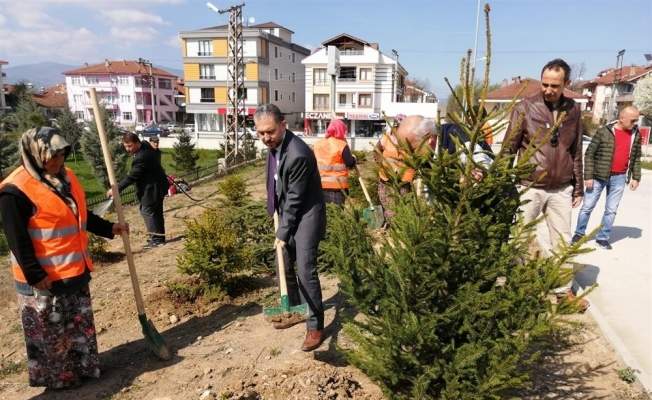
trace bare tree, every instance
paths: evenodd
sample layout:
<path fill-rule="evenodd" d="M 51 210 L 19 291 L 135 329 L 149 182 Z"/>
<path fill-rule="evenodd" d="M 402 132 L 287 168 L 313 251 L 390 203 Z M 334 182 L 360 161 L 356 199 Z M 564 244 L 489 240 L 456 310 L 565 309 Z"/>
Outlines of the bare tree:
<path fill-rule="evenodd" d="M 570 77 L 571 83 L 569 89 L 575 92 L 581 92 L 581 86 L 586 79 L 587 68 L 584 62 L 580 62 L 582 63 L 571 64 L 571 73 Z"/>

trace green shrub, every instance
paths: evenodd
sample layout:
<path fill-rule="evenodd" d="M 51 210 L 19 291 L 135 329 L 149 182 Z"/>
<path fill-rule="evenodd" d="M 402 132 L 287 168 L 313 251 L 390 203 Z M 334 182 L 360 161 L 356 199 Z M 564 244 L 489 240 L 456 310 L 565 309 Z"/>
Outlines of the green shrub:
<path fill-rule="evenodd" d="M 247 186 L 243 178 L 239 175 L 227 175 L 225 178 L 218 182 L 218 187 L 221 194 L 225 196 L 224 204 L 228 206 L 238 206 L 243 205 L 246 200 L 251 196 L 247 191 Z"/>
<path fill-rule="evenodd" d="M 361 150 L 353 150 L 352 153 L 356 158 L 358 163 L 362 163 L 366 161 L 368 152 Z"/>
<path fill-rule="evenodd" d="M 88 248 L 90 252 L 92 258 L 103 258 L 107 256 L 108 250 L 108 242 L 106 239 L 88 232 Z"/>

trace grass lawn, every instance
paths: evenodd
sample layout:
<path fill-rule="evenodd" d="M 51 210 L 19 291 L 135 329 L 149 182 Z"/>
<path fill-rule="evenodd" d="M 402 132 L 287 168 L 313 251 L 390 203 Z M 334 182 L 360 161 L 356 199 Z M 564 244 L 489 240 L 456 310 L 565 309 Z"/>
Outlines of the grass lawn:
<path fill-rule="evenodd" d="M 102 195 L 106 193 L 106 189 L 101 187 L 93 175 L 90 165 L 84 159 L 82 152 L 77 152 L 77 162 L 71 154 L 67 160 L 65 165 L 73 170 L 83 187 L 88 200 Z M 199 149 L 197 151 L 200 157 L 197 163 L 198 168 L 205 167 L 217 164 L 218 150 L 211 150 Z M 177 174 L 175 170 L 172 166 L 173 161 L 172 158 L 173 149 L 162 149 L 162 163 L 163 167 L 167 173 Z M 127 167 L 130 168 L 132 162 L 128 160 Z M 119 180 L 122 177 L 115 177 Z"/>

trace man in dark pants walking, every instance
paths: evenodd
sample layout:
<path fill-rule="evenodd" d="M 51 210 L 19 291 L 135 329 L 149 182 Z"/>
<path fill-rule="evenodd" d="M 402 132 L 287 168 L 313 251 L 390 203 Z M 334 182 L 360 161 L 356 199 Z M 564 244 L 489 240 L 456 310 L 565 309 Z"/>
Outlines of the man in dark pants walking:
<path fill-rule="evenodd" d="M 317 272 L 317 261 L 318 247 L 325 234 L 326 224 L 326 208 L 316 159 L 314 154 L 305 142 L 288 130 L 283 115 L 277 106 L 270 104 L 264 104 L 255 109 L 254 120 L 258 136 L 269 149 L 267 160 L 268 213 L 272 216 L 276 210 L 279 216 L 279 226 L 276 233 L 275 246 L 281 246 L 283 250 L 285 271 L 279 271 L 277 262 L 277 273 L 285 273 L 290 305 L 295 306 L 304 303 L 308 303 L 309 313 L 306 321 L 307 333 L 301 349 L 305 351 L 312 351 L 320 346 L 324 337 L 324 311 L 320 281 Z M 277 329 L 287 329 L 295 323 L 278 323 L 273 326 Z M 297 265 L 296 272 L 294 266 L 295 260 Z"/>
<path fill-rule="evenodd" d="M 140 141 L 138 134 L 128 132 L 123 135 L 123 144 L 127 152 L 134 156 L 130 172 L 117 184 L 120 192 L 134 183 L 136 190 L 136 195 L 140 204 L 140 212 L 150 237 L 143 249 L 148 249 L 160 246 L 165 243 L 165 230 L 163 212 L 163 202 L 169 186 L 167 177 L 161 165 L 160 159 L 156 152 L 147 141 Z M 113 196 L 110 188 L 107 192 L 107 197 Z"/>

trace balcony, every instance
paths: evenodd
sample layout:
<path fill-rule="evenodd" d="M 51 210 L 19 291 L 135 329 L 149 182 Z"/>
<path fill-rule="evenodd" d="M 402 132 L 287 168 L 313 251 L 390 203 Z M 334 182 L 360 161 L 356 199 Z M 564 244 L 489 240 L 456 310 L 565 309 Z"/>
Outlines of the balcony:
<path fill-rule="evenodd" d="M 215 80 L 216 78 L 216 76 L 214 75 L 200 75 L 199 79 L 202 80 Z"/>
<path fill-rule="evenodd" d="M 314 104 L 313 106 L 313 110 L 330 110 L 330 105 L 320 104 Z"/>
<path fill-rule="evenodd" d="M 331 79 L 319 79 L 314 81 L 314 86 L 329 86 L 331 81 L 329 80 Z"/>
<path fill-rule="evenodd" d="M 357 78 L 355 77 L 350 77 L 344 78 L 338 77 L 337 80 L 337 82 L 346 83 L 353 83 L 357 82 Z"/>
<path fill-rule="evenodd" d="M 339 103 L 337 107 L 343 109 L 352 109 L 357 107 L 357 104 L 355 103 Z"/>

